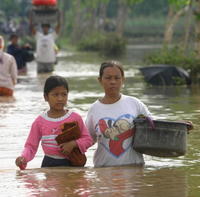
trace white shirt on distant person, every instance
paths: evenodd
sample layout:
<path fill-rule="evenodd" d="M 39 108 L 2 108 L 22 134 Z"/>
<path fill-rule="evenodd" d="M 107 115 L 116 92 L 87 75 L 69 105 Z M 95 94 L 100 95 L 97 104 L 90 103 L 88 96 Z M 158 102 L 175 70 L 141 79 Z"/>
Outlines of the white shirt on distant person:
<path fill-rule="evenodd" d="M 55 39 L 57 38 L 57 34 L 54 31 L 47 34 L 46 35 L 41 32 L 37 31 L 36 34 L 36 58 L 37 62 L 44 63 L 55 63 L 56 61 L 55 43 Z"/>
<path fill-rule="evenodd" d="M 94 155 L 94 167 L 111 166 L 115 166 L 135 164 L 144 164 L 143 155 L 135 151 L 132 147 L 134 135 L 134 121 L 138 116 L 142 114 L 149 117 L 153 117 L 152 116 L 147 107 L 137 98 L 125 95 L 122 95 L 119 101 L 112 104 L 104 104 L 99 101 L 94 102 L 88 112 L 86 120 L 86 125 L 95 143 L 97 141 L 98 145 Z"/>

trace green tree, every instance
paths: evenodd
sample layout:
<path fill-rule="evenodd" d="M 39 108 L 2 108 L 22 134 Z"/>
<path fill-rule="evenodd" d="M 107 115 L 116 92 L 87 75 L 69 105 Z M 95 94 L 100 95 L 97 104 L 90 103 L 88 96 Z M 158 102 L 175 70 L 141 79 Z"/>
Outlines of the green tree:
<path fill-rule="evenodd" d="M 131 6 L 132 6 L 138 3 L 140 3 L 144 0 L 118 0 L 118 6 L 116 22 L 116 31 L 119 36 L 123 36 L 124 31 L 126 22 L 130 11 L 131 11 Z"/>
<path fill-rule="evenodd" d="M 20 9 L 20 3 L 21 1 L 14 0 L 16 1 L 14 3 L 13 0 L 2 0 L 4 1 L 0 1 L 0 6 L 1 10 L 3 10 L 7 18 L 10 18 L 8 17 L 13 16 L 14 13 L 19 13 Z"/>
<path fill-rule="evenodd" d="M 174 30 L 175 26 L 178 21 L 180 17 L 181 16 L 187 12 L 189 12 L 188 11 L 190 7 L 190 1 L 192 0 L 168 0 L 169 4 L 168 13 L 167 17 L 165 30 L 164 35 L 164 44 L 167 45 L 171 44 L 174 32 Z"/>

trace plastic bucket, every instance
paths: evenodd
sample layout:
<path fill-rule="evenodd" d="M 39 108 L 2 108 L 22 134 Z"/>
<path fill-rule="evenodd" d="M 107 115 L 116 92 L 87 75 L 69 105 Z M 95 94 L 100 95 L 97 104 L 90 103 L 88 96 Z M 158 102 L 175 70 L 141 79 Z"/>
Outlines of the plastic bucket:
<path fill-rule="evenodd" d="M 38 8 L 39 9 L 35 8 L 31 10 L 30 15 L 31 20 L 32 18 L 32 22 L 34 25 L 49 24 L 56 24 L 58 21 L 59 16 L 60 18 L 60 13 L 58 9 L 57 8 L 49 9 L 51 8 L 46 9 Z"/>
<path fill-rule="evenodd" d="M 155 128 L 152 128 L 151 124 L 145 119 L 139 119 L 135 121 L 135 129 L 136 129 L 134 138 L 133 147 L 136 151 L 145 154 L 153 156 L 164 157 L 175 157 L 183 155 L 186 153 L 187 135 L 187 130 L 188 132 L 187 126 L 189 125 L 185 124 L 187 123 L 156 120 L 153 121 Z"/>

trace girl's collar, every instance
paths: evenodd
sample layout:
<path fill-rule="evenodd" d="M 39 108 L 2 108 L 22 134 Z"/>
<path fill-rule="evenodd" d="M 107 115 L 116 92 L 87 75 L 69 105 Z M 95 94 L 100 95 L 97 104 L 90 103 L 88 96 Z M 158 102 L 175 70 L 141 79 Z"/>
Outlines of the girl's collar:
<path fill-rule="evenodd" d="M 64 115 L 58 118 L 53 118 L 49 117 L 47 111 L 46 111 L 42 114 L 40 115 L 46 120 L 56 122 L 61 121 L 67 118 L 71 115 L 72 111 L 71 110 L 67 110 L 69 111 Z"/>

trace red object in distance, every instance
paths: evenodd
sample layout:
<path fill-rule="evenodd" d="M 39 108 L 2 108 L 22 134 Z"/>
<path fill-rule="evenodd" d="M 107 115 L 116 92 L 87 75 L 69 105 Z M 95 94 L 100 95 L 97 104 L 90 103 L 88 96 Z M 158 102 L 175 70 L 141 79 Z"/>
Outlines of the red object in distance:
<path fill-rule="evenodd" d="M 49 6 L 50 5 L 51 6 L 55 6 L 57 4 L 57 0 L 32 0 L 32 4 L 37 6 L 44 5 Z"/>

